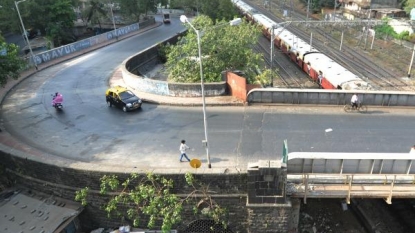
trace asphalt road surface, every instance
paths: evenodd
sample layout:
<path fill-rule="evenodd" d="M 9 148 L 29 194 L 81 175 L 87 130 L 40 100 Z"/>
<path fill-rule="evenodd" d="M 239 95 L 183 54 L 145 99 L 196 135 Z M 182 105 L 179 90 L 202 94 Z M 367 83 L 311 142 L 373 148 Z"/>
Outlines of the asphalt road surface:
<path fill-rule="evenodd" d="M 183 29 L 177 19 L 173 19 L 172 24 L 162 26 L 37 73 L 20 84 L 9 93 L 3 102 L 1 116 L 5 129 L 19 139 L 30 145 L 73 163 L 82 162 L 93 165 L 113 166 L 120 168 L 188 168 L 188 164 L 179 162 L 179 141 L 185 138 L 191 149 L 188 154 L 190 158 L 197 158 L 206 164 L 206 153 L 201 142 L 204 137 L 202 107 L 176 107 L 144 104 L 141 110 L 125 113 L 119 109 L 107 107 L 104 94 L 113 71 L 128 57 L 167 38 Z M 415 116 L 415 109 L 369 108 L 368 113 L 345 113 L 341 107 L 289 106 L 248 106 L 244 107 L 207 107 L 210 157 L 213 168 L 237 168 L 245 171 L 248 162 L 281 158 L 283 140 L 288 139 L 289 152 L 348 152 L 407 153 L 415 141 L 413 121 Z M 58 91 L 64 94 L 64 112 L 57 112 L 51 105 L 51 94 Z"/>

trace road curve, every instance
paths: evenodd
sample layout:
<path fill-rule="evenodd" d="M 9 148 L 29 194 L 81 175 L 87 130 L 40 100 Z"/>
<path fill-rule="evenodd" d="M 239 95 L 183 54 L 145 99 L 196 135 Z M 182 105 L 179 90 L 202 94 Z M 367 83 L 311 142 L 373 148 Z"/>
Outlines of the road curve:
<path fill-rule="evenodd" d="M 23 81 L 7 95 L 3 102 L 1 114 L 4 128 L 17 139 L 44 153 L 36 153 L 33 158 L 37 159 L 43 155 L 43 160 L 60 166 L 117 171 L 133 171 L 137 169 L 173 169 L 177 171 L 190 168 L 188 164 L 179 162 L 179 141 L 185 138 L 190 147 L 189 156 L 206 163 L 206 154 L 201 142 L 204 137 L 202 112 L 200 107 L 178 107 L 144 104 L 142 110 L 126 113 L 118 109 L 106 107 L 104 93 L 113 72 L 126 58 L 175 34 L 183 29 L 176 18 L 171 25 L 164 25 L 149 31 L 44 70 Z M 384 109 L 369 109 L 368 114 L 345 114 L 340 107 L 252 106 L 248 107 L 208 107 L 209 140 L 212 168 L 217 169 L 236 168 L 236 170 L 245 170 L 248 162 L 255 162 L 261 159 L 279 159 L 282 149 L 282 141 L 287 138 L 290 151 L 343 152 L 407 152 L 415 141 L 411 127 L 415 114 L 414 110 Z M 51 107 L 51 94 L 58 91 L 64 94 L 64 111 L 60 113 Z M 325 132 L 330 127 L 333 131 Z"/>

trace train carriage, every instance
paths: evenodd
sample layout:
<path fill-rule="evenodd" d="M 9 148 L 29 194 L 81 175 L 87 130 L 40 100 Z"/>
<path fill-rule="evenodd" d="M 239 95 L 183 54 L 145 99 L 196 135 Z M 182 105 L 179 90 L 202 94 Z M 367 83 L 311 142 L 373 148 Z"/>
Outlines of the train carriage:
<path fill-rule="evenodd" d="M 272 20 L 241 0 L 231 0 L 235 5 L 247 19 L 262 26 L 263 34 L 269 39 L 271 39 L 272 31 L 270 30 L 274 30 L 274 45 L 290 57 L 290 59 L 300 66 L 301 69 L 309 75 L 312 80 L 317 81 L 320 73 L 321 73 L 322 77 L 321 87 L 327 89 L 361 90 L 366 90 L 371 89 L 371 86 L 366 82 L 353 73 L 324 54 L 323 54 L 303 40 L 302 40 L 285 28 L 280 26 L 273 29 L 273 26 L 280 24 Z"/>
<path fill-rule="evenodd" d="M 254 15 L 253 16 L 253 21 L 258 24 L 262 26 L 262 30 L 264 35 L 269 39 L 271 38 L 271 33 L 272 28 L 278 25 L 278 24 L 266 16 L 262 14 L 256 14 Z"/>
<path fill-rule="evenodd" d="M 248 20 L 251 21 L 253 20 L 253 15 L 257 14 L 261 14 L 256 9 L 247 4 L 242 1 L 233 1 L 235 5 Z"/>
<path fill-rule="evenodd" d="M 304 57 L 306 63 L 310 62 L 312 69 L 314 70 L 312 78 L 317 82 L 318 73 L 321 72 L 323 77 L 321 85 L 323 89 L 332 89 L 355 90 L 365 90 L 370 88 L 367 83 L 344 67 L 323 54 L 310 54 Z"/>

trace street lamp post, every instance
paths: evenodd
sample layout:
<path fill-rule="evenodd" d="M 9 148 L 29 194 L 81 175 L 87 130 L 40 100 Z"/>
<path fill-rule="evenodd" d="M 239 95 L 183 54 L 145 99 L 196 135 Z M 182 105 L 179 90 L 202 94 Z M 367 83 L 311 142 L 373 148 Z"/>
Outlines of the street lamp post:
<path fill-rule="evenodd" d="M 185 15 L 181 15 L 179 20 L 183 23 L 186 23 L 190 25 L 190 26 L 195 32 L 197 36 L 198 52 L 198 56 L 200 71 L 201 86 L 202 98 L 203 113 L 204 129 L 205 138 L 202 142 L 205 148 L 206 152 L 208 167 L 209 168 L 211 168 L 211 165 L 209 151 L 208 134 L 208 130 L 206 112 L 206 105 L 205 98 L 204 83 L 203 70 L 202 61 L 201 40 L 200 30 L 196 29 L 189 21 L 187 17 Z M 229 22 L 231 26 L 235 26 L 241 23 L 241 19 L 237 18 Z"/>
<path fill-rule="evenodd" d="M 114 3 L 110 3 L 112 4 L 109 4 L 111 11 L 113 26 L 116 39 L 118 40 L 118 34 L 116 30 L 116 28 L 114 16 L 113 11 Z"/>
<path fill-rule="evenodd" d="M 203 142 L 206 152 L 208 167 L 209 168 L 211 168 L 211 165 L 209 152 L 208 135 L 208 131 L 206 115 L 206 107 L 205 98 L 204 85 L 203 68 L 202 63 L 201 48 L 200 35 L 200 31 L 198 30 L 190 23 L 185 15 L 181 15 L 180 20 L 184 23 L 188 23 L 191 27 L 196 33 L 197 36 L 198 52 L 199 61 L 200 71 L 201 86 L 202 98 L 203 112 L 204 128 L 205 140 L 203 140 Z"/>
<path fill-rule="evenodd" d="M 22 20 L 18 6 L 19 3 L 26 1 L 27 0 L 23 0 L 19 1 L 15 1 L 15 4 L 18 14 L 23 30 L 23 33 L 28 45 L 31 55 L 33 62 L 35 66 L 36 70 L 38 70 L 37 61 L 36 63 L 35 57 L 32 50 L 29 39 L 28 38 L 27 33 Z"/>

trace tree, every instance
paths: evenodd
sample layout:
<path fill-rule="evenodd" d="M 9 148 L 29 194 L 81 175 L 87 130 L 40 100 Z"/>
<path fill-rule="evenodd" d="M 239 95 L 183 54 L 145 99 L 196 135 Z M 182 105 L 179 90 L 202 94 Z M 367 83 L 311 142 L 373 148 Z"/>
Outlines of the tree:
<path fill-rule="evenodd" d="M 225 227 L 227 226 L 227 210 L 215 202 L 209 193 L 209 186 L 198 182 L 191 173 L 185 174 L 186 183 L 194 189 L 189 194 L 182 198 L 171 192 L 174 185 L 173 180 L 165 178 L 161 176 L 150 173 L 144 176 L 133 173 L 130 177 L 123 181 L 114 175 L 108 176 L 106 175 L 101 178 L 100 189 L 100 194 L 105 195 L 111 195 L 110 200 L 104 205 L 104 209 L 108 214 L 109 217 L 114 215 L 123 219 L 129 219 L 135 228 L 144 224 L 139 220 L 148 219 L 147 227 L 151 229 L 158 228 L 156 224 L 161 222 L 161 228 L 163 232 L 167 232 L 171 230 L 173 226 L 181 222 L 181 215 L 184 203 L 195 203 L 193 210 L 196 214 L 199 212 L 213 219 L 216 223 L 221 224 Z M 87 200 L 90 189 L 87 187 L 76 192 L 75 200 L 81 202 L 83 206 L 88 204 Z M 198 201 L 193 202 L 191 201 L 198 198 Z"/>
<path fill-rule="evenodd" d="M 72 7 L 72 4 L 70 0 L 62 0 L 58 1 L 54 1 L 54 3 L 50 5 L 50 10 L 55 13 L 50 15 L 50 21 L 48 22 L 46 32 L 48 37 L 50 37 L 54 42 L 54 44 L 58 46 L 76 41 L 76 38 L 72 32 L 72 29 L 74 25 L 75 15 L 74 11 Z"/>
<path fill-rule="evenodd" d="M 234 18 L 238 13 L 232 2 L 229 0 L 212 0 L 208 1 L 200 1 L 201 5 L 201 12 L 204 14 L 209 16 L 213 21 L 220 20 L 224 20 L 228 21 Z"/>
<path fill-rule="evenodd" d="M 31 1 L 27 1 L 23 2 L 18 5 L 21 15 L 23 21 L 26 29 L 39 30 L 42 34 L 47 36 L 50 40 L 54 41 L 56 45 L 64 44 L 72 42 L 76 39 L 72 32 L 73 25 L 76 18 L 75 15 L 73 1 L 69 0 L 35 0 Z"/>
<path fill-rule="evenodd" d="M 277 68 L 272 74 L 272 75 L 271 77 L 271 72 L 273 72 L 269 69 L 266 69 L 254 78 L 254 80 L 253 84 L 258 84 L 264 87 L 268 86 L 272 82 L 272 76 L 274 77 L 279 78 L 278 72 Z"/>
<path fill-rule="evenodd" d="M 17 46 L 13 44 L 7 44 L 1 36 L 0 37 L 0 85 L 4 86 L 10 78 L 17 79 L 18 79 L 20 70 L 23 66 L 24 65 L 24 61 L 19 57 L 18 52 L 18 46 Z"/>
<path fill-rule="evenodd" d="M 107 13 L 107 12 L 104 8 L 104 3 L 98 0 L 98 1 L 91 0 L 90 2 L 89 0 L 89 6 L 83 11 L 83 15 L 85 16 L 87 24 L 90 23 L 98 23 L 101 32 L 102 29 L 101 22 L 101 17 L 106 17 Z"/>
<path fill-rule="evenodd" d="M 244 21 L 239 26 L 230 26 L 229 22 L 219 21 L 215 24 L 209 17 L 202 15 L 194 19 L 192 23 L 195 27 L 201 29 L 201 41 L 202 59 L 204 78 L 205 82 L 216 82 L 221 81 L 221 72 L 225 70 L 240 70 L 245 72 L 248 82 L 252 83 L 258 69 L 257 64 L 262 63 L 262 54 L 256 53 L 251 48 L 256 44 L 261 33 L 259 27 Z M 169 73 L 169 80 L 177 82 L 194 83 L 200 82 L 197 37 L 190 25 L 186 24 L 189 29 L 186 36 L 182 37 L 176 45 L 169 46 L 167 50 L 167 61 L 166 66 Z"/>
<path fill-rule="evenodd" d="M 407 14 L 410 14 L 411 10 L 415 7 L 415 0 L 406 0 L 402 1 L 403 8 Z"/>
<path fill-rule="evenodd" d="M 118 0 L 120 4 L 120 9 L 123 16 L 129 18 L 133 18 L 137 23 L 140 19 L 141 14 L 142 15 L 146 15 L 147 17 L 148 12 L 157 12 L 157 9 L 158 3 L 161 3 L 160 0 Z"/>
<path fill-rule="evenodd" d="M 16 32 L 23 33 L 20 29 L 20 24 L 16 9 L 15 10 L 15 5 L 13 0 L 2 0 L 0 4 L 1 5 L 0 12 L 0 31 L 3 32 Z"/>
<path fill-rule="evenodd" d="M 201 0 L 171 0 L 171 8 L 181 8 L 188 12 L 192 11 L 196 11 L 200 14 L 204 14 L 210 17 L 214 22 L 218 20 L 226 20 L 228 21 L 234 18 L 238 13 L 232 2 L 229 0 L 211 0 L 207 1 Z"/>

